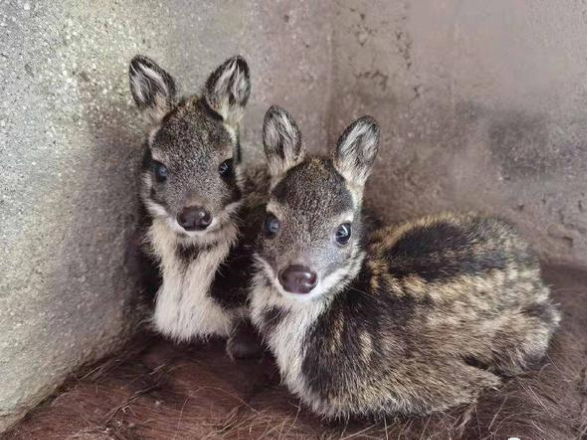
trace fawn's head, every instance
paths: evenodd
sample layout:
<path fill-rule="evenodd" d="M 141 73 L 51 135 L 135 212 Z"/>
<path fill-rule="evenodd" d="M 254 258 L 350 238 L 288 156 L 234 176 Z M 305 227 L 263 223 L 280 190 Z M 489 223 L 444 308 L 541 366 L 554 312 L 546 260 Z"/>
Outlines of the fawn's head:
<path fill-rule="evenodd" d="M 164 219 L 173 230 L 181 235 L 200 237 L 217 230 L 228 221 L 241 200 L 239 164 L 240 160 L 239 123 L 250 94 L 249 68 L 245 60 L 238 56 L 228 59 L 210 75 L 200 96 L 194 95 L 179 99 L 175 80 L 152 60 L 142 56 L 135 56 L 130 64 L 129 72 L 131 91 L 135 102 L 150 124 L 143 164 L 141 196 L 151 216 Z"/>
<path fill-rule="evenodd" d="M 363 258 L 361 209 L 364 186 L 369 175 L 379 147 L 379 127 L 372 117 L 361 118 L 348 127 L 340 138 L 331 158 L 306 157 L 299 129 L 291 116 L 278 107 L 273 107 L 267 112 L 264 123 L 264 146 L 272 182 L 266 217 L 259 239 L 257 257 L 262 270 L 280 293 L 286 297 L 305 301 L 330 293 L 356 275 Z"/>

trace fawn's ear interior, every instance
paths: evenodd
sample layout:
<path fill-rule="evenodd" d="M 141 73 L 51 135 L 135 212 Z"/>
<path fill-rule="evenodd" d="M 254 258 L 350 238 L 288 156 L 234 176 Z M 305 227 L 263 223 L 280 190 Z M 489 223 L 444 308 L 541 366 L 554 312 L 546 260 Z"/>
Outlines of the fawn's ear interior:
<path fill-rule="evenodd" d="M 227 60 L 212 73 L 206 82 L 203 93 L 204 98 L 210 108 L 223 118 L 226 124 L 237 127 L 243 115 L 244 109 L 250 96 L 251 86 L 249 68 L 247 63 L 241 56 L 235 56 Z"/>
<path fill-rule="evenodd" d="M 148 57 L 137 55 L 132 60 L 129 67 L 130 88 L 135 102 L 138 107 L 149 120 L 153 123 L 158 123 L 177 103 L 177 93 L 176 84 L 173 78 L 164 70 Z"/>
<path fill-rule="evenodd" d="M 338 142 L 334 156 L 334 165 L 338 172 L 348 181 L 357 186 L 363 186 L 368 178 L 375 160 L 380 144 L 380 130 L 376 120 L 369 116 L 365 116 L 352 123 L 343 133 Z"/>
<path fill-rule="evenodd" d="M 304 156 L 300 131 L 294 119 L 283 109 L 277 106 L 271 106 L 265 114 L 263 129 L 263 136 L 264 148 L 270 173 L 274 177 L 282 174 L 302 161 Z"/>

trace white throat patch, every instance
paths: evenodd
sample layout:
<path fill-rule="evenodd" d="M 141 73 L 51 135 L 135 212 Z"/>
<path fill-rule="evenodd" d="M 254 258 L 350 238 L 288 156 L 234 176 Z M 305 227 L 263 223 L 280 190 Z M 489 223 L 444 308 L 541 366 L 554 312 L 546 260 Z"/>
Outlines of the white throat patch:
<path fill-rule="evenodd" d="M 205 338 L 215 335 L 228 336 L 232 325 L 233 315 L 225 310 L 210 297 L 210 288 L 218 268 L 228 256 L 230 249 L 237 240 L 237 228 L 231 221 L 215 234 L 216 243 L 201 248 L 193 260 L 186 262 L 179 258 L 177 252 L 179 245 L 202 247 L 202 239 L 197 237 L 182 237 L 172 230 L 165 219 L 155 218 L 147 234 L 156 256 L 160 263 L 160 267 L 163 277 L 163 283 L 157 294 L 153 324 L 160 333 L 179 341 L 195 338 Z"/>

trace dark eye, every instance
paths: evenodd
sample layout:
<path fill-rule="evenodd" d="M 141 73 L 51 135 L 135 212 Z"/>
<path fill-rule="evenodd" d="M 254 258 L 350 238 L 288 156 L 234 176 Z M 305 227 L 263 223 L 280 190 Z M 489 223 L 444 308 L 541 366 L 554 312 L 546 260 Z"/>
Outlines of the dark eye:
<path fill-rule="evenodd" d="M 343 245 L 347 244 L 350 238 L 351 234 L 351 224 L 349 223 L 344 223 L 339 226 L 336 232 L 335 238 L 338 243 L 342 245 Z"/>
<path fill-rule="evenodd" d="M 278 219 L 272 214 L 268 214 L 265 220 L 264 225 L 264 231 L 266 235 L 266 236 L 271 237 L 275 235 L 278 231 L 280 227 L 280 223 Z"/>
<path fill-rule="evenodd" d="M 152 164 L 152 169 L 157 181 L 161 183 L 162 182 L 166 180 L 168 176 L 168 171 L 166 167 L 161 163 L 157 161 L 153 161 Z"/>
<path fill-rule="evenodd" d="M 233 161 L 232 159 L 228 159 L 219 165 L 219 172 L 222 177 L 228 177 L 232 173 L 233 167 Z"/>

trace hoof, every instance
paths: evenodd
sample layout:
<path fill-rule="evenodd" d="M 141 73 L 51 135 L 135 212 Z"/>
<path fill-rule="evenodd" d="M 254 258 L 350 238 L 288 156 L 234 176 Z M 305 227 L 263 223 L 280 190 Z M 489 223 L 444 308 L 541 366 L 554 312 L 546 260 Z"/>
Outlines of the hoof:
<path fill-rule="evenodd" d="M 227 353 L 231 359 L 249 359 L 262 356 L 263 350 L 259 336 L 255 333 L 237 333 L 236 335 L 232 336 L 228 339 L 226 349 Z"/>

